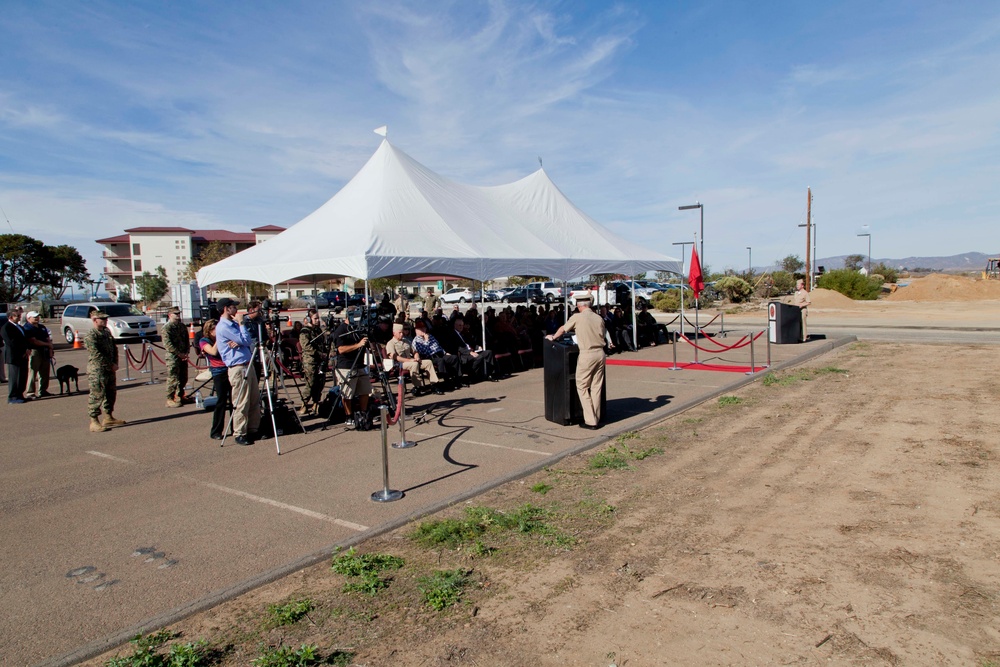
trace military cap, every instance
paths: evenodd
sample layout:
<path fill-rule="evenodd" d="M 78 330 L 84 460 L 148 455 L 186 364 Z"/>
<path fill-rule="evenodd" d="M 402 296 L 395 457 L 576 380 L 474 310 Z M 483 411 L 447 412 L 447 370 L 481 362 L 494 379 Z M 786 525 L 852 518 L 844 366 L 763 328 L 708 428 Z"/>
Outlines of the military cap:
<path fill-rule="evenodd" d="M 90 317 L 92 319 L 103 319 L 105 320 L 109 318 L 109 316 L 106 312 L 99 310 L 95 310 L 91 312 Z"/>

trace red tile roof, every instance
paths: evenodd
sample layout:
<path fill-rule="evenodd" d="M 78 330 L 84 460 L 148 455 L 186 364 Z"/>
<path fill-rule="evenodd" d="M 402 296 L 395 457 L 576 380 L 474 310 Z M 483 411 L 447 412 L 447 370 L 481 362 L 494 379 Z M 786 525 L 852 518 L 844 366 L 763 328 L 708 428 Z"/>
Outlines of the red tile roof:
<path fill-rule="evenodd" d="M 102 244 L 106 244 L 127 243 L 131 240 L 128 234 L 124 234 L 118 236 L 101 239 L 96 240 L 96 243 Z"/>
<path fill-rule="evenodd" d="M 281 232 L 285 230 L 285 228 L 280 226 L 272 225 L 265 226 L 252 228 L 252 232 Z"/>
<path fill-rule="evenodd" d="M 194 233 L 193 230 L 180 227 L 138 227 L 123 230 L 129 233 L 189 233 Z"/>
<path fill-rule="evenodd" d="M 209 242 L 216 241 L 228 243 L 239 243 L 256 244 L 256 239 L 255 234 L 250 232 L 234 232 L 227 230 L 197 230 L 193 232 L 192 240 L 196 242 Z"/>

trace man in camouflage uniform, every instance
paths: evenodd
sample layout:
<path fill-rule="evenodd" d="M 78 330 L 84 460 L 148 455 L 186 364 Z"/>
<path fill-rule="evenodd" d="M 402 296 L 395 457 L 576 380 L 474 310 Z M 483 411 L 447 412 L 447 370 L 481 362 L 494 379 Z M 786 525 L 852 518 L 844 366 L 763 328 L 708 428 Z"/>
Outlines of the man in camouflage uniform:
<path fill-rule="evenodd" d="M 84 343 L 88 353 L 88 372 L 89 395 L 88 408 L 91 432 L 102 432 L 113 426 L 119 426 L 127 423 L 123 420 L 116 419 L 113 415 L 116 398 L 116 375 L 118 368 L 118 349 L 112 336 L 107 327 L 108 315 L 94 308 L 90 315 L 95 327 L 84 337 Z M 100 419 L 102 407 L 107 416 L 102 423 Z"/>
<path fill-rule="evenodd" d="M 177 306 L 168 310 L 168 323 L 163 327 L 162 335 L 166 351 L 167 383 L 167 397 L 166 406 L 170 408 L 179 408 L 183 404 L 184 392 L 188 379 L 188 359 L 190 351 L 190 343 L 189 334 L 180 318 L 180 310 Z"/>
<path fill-rule="evenodd" d="M 300 411 L 301 415 L 315 414 L 322 399 L 322 394 L 325 383 L 325 366 L 329 353 L 329 341 L 322 329 L 320 318 L 316 309 L 308 309 L 306 324 L 299 333 L 299 342 L 301 349 L 301 362 L 306 390 L 306 394 Z"/>

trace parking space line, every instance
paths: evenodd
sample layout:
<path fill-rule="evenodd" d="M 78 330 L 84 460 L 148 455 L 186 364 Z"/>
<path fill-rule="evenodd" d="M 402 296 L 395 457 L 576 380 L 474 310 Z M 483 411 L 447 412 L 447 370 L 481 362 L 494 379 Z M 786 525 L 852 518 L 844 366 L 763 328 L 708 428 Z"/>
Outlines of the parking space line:
<path fill-rule="evenodd" d="M 308 517 L 325 521 L 359 532 L 367 531 L 369 527 L 339 519 L 321 513 L 291 505 L 212 483 L 199 480 L 186 476 L 179 475 L 180 478 L 214 490 L 220 491 L 258 502 L 298 513 Z M 135 462 L 108 454 L 91 450 L 85 453 L 125 464 L 134 464 Z"/>
<path fill-rule="evenodd" d="M 89 450 L 84 453 L 115 461 L 121 463 L 129 464 L 133 464 L 133 461 L 97 451 Z"/>
<path fill-rule="evenodd" d="M 284 503 L 227 487 L 190 478 L 185 478 L 208 488 L 272 506 L 278 508 L 298 513 L 308 517 L 325 521 L 360 532 L 368 530 L 367 526 L 354 523 L 339 519 L 317 512 Z"/>
<path fill-rule="evenodd" d="M 552 452 L 546 452 L 521 448 L 512 447 L 490 443 L 482 442 L 459 438 L 455 442 L 478 445 L 495 448 L 544 456 L 551 456 Z M 447 434 L 434 435 L 409 431 L 409 434 L 419 437 L 426 438 L 432 438 L 447 437 Z"/>

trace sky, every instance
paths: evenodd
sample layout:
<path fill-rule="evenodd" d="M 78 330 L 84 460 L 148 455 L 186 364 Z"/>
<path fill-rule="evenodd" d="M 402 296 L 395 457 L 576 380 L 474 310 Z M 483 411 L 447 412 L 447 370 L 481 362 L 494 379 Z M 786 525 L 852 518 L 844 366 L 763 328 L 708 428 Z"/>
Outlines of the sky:
<path fill-rule="evenodd" d="M 96 276 L 103 268 L 97 240 L 140 225 L 245 230 L 264 225 L 291 226 L 330 199 L 364 164 L 382 141 L 372 130 L 386 124 L 392 143 L 437 173 L 464 184 L 495 185 L 523 178 L 540 166 L 578 207 L 623 237 L 673 257 L 699 232 L 699 213 L 677 209 L 700 201 L 704 207 L 704 264 L 716 270 L 766 266 L 790 254 L 806 257 L 807 188 L 811 188 L 818 257 L 867 253 L 869 237 L 874 258 L 1000 252 L 1000 4 L 993 2 L 732 2 L 613 2 L 514 0 L 208 2 L 3 0 L 0 25 L 0 233 L 24 233 L 48 243 L 76 245 Z"/>

